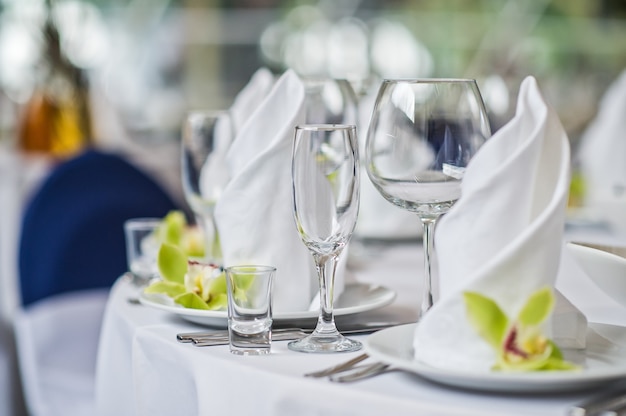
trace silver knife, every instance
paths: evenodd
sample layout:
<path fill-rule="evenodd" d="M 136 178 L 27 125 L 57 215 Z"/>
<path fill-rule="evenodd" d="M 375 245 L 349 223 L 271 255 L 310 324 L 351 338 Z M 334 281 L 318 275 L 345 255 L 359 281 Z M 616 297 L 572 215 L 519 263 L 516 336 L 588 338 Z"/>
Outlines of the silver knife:
<path fill-rule="evenodd" d="M 228 344 L 228 330 L 219 330 L 221 331 L 206 332 L 184 333 L 177 334 L 177 341 L 185 343 L 193 343 L 197 346 L 205 346 L 224 345 Z M 291 328 L 272 329 L 272 339 L 277 341 L 284 340 L 291 340 L 300 338 L 312 332 L 313 329 Z M 365 324 L 346 329 L 341 330 L 341 334 L 350 335 L 367 334 L 399 324 L 387 324 L 376 326 Z"/>
<path fill-rule="evenodd" d="M 617 416 L 623 414 L 626 409 L 626 389 L 623 388 L 603 395 L 592 397 L 591 399 L 584 401 L 569 408 L 567 415 L 570 416 Z"/>

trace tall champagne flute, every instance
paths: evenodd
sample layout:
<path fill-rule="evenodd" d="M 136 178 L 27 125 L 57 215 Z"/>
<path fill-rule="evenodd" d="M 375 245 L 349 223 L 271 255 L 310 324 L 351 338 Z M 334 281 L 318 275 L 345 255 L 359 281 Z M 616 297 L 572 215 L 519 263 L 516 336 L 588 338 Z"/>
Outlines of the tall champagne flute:
<path fill-rule="evenodd" d="M 304 244 L 312 253 L 319 278 L 320 298 L 320 313 L 316 327 L 311 335 L 288 344 L 289 349 L 304 352 L 334 352 L 355 351 L 362 347 L 360 342 L 346 338 L 338 332 L 334 322 L 333 307 L 334 279 L 339 255 L 348 243 L 354 230 L 358 214 L 359 204 L 359 165 L 356 129 L 354 125 L 335 125 L 321 124 L 296 126 L 292 158 L 293 205 L 296 227 Z"/>
<path fill-rule="evenodd" d="M 461 194 L 461 182 L 468 162 L 491 134 L 485 107 L 475 80 L 467 79 L 416 79 L 412 80 L 384 80 L 380 86 L 366 140 L 366 170 L 376 189 L 390 202 L 403 209 L 416 213 L 423 225 L 424 267 L 424 288 L 420 311 L 420 317 L 433 305 L 432 284 L 432 264 L 434 228 L 438 219 L 450 209 Z"/>
<path fill-rule="evenodd" d="M 233 126 L 230 114 L 226 111 L 191 111 L 184 120 L 182 135 L 182 175 L 183 189 L 186 200 L 196 216 L 196 223 L 201 226 L 205 237 L 205 261 L 221 264 L 221 251 L 219 243 L 219 237 L 214 219 L 214 212 L 215 206 L 224 188 L 229 180 L 228 172 L 225 162 L 225 155 L 233 139 Z"/>

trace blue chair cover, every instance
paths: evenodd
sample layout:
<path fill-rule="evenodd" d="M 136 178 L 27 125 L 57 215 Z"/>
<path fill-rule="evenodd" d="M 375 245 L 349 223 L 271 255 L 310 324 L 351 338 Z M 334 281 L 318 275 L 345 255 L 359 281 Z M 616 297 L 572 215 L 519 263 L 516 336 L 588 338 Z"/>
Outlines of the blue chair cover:
<path fill-rule="evenodd" d="M 22 302 L 24 306 L 46 297 L 64 292 L 111 286 L 115 279 L 127 270 L 125 242 L 123 224 L 125 220 L 135 217 L 163 217 L 168 211 L 178 208 L 166 192 L 151 179 L 120 156 L 90 150 L 57 166 L 35 194 L 26 209 L 23 219 L 19 251 L 19 268 Z"/>

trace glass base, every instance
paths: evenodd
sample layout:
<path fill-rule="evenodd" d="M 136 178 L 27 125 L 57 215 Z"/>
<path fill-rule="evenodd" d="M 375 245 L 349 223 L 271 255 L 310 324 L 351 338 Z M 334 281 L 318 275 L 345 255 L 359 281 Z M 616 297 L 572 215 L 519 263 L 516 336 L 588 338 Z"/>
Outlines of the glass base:
<path fill-rule="evenodd" d="M 347 338 L 338 333 L 334 334 L 327 334 L 321 335 L 313 333 L 307 337 L 294 341 L 288 343 L 288 348 L 293 351 L 309 353 L 326 353 L 351 352 L 360 350 L 363 346 L 361 342 Z"/>

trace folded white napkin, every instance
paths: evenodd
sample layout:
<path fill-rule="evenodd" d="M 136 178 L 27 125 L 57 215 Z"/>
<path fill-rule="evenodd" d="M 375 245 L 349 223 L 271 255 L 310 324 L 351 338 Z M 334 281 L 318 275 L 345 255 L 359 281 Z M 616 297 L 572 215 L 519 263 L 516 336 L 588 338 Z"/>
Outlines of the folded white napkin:
<path fill-rule="evenodd" d="M 236 135 L 239 132 L 245 123 L 257 109 L 270 92 L 275 80 L 271 71 L 265 67 L 261 67 L 253 74 L 249 81 L 241 91 L 237 95 L 230 108 L 230 111 Z"/>
<path fill-rule="evenodd" d="M 289 70 L 280 77 L 269 94 L 239 132 L 227 155 L 227 163 L 231 179 L 216 206 L 215 217 L 221 241 L 224 265 L 249 264 L 265 264 L 277 267 L 274 288 L 274 311 L 278 313 L 307 310 L 318 289 L 317 276 L 311 255 L 302 242 L 296 228 L 293 214 L 291 172 L 291 157 L 295 126 L 304 121 L 304 86 L 294 71 Z M 343 288 L 342 273 L 337 273 L 335 297 Z"/>
<path fill-rule="evenodd" d="M 593 215 L 608 222 L 622 232 L 626 233 L 626 81 L 626 70 L 620 76 L 609 88 L 601 101 L 597 115 L 582 136 L 579 151 L 577 155 L 586 185 L 585 205 Z"/>
<path fill-rule="evenodd" d="M 419 324 L 414 339 L 415 354 L 418 359 L 440 368 L 479 370 L 489 370 L 495 362 L 494 350 L 475 332 L 466 315 L 463 291 L 474 291 L 493 299 L 510 318 L 515 318 L 532 293 L 545 286 L 554 287 L 559 267 L 566 200 L 568 195 L 570 158 L 568 138 L 554 110 L 546 104 L 533 77 L 527 77 L 521 85 L 516 116 L 489 139 L 469 164 L 462 183 L 462 195 L 451 211 L 443 217 L 436 231 L 436 248 L 439 260 L 440 280 L 440 298 Z M 546 328 L 546 335 L 551 336 L 555 333 Z"/>
<path fill-rule="evenodd" d="M 256 71 L 246 85 L 237 95 L 228 112 L 224 112 L 216 124 L 214 134 L 218 137 L 213 144 L 214 148 L 203 165 L 200 178 L 200 190 L 203 197 L 208 200 L 215 200 L 219 198 L 222 188 L 230 180 L 225 166 L 227 153 L 236 135 L 269 93 L 274 82 L 274 77 L 269 69 L 262 67 Z"/>

